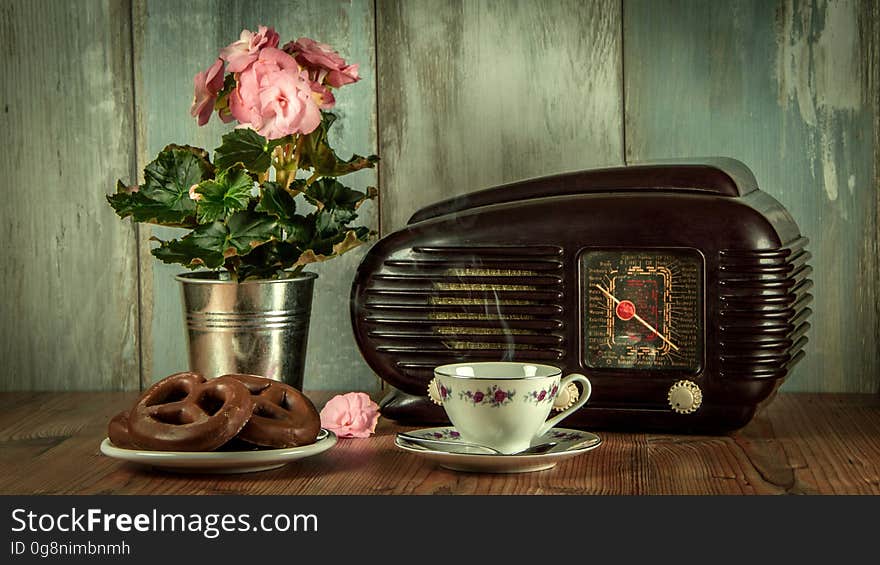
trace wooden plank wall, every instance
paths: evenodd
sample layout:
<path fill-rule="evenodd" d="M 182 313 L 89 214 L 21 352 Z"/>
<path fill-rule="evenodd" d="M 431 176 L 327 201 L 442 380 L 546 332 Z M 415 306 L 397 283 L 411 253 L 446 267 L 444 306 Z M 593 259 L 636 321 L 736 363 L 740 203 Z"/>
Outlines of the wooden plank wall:
<path fill-rule="evenodd" d="M 0 222 L 3 240 L 0 264 L 0 388 L 9 390 L 34 389 L 64 390 L 137 388 L 139 382 L 138 281 L 136 229 L 127 222 L 120 222 L 103 198 L 119 177 L 129 177 L 135 166 L 130 20 L 128 3 L 112 0 L 88 0 L 74 3 L 49 0 L 17 0 L 0 2 L 0 77 L 0 131 L 4 132 L 0 163 Z"/>
<path fill-rule="evenodd" d="M 379 0 L 377 12 L 378 34 L 380 142 L 382 161 L 382 223 L 385 233 L 401 228 L 415 210 L 434 201 L 518 179 L 623 162 L 621 72 L 620 5 L 617 0 L 537 2 L 529 0 L 447 1 L 427 0 L 407 1 Z"/>
<path fill-rule="evenodd" d="M 877 46 L 880 36 L 878 3 L 853 1 L 769 2 L 763 0 L 708 2 L 697 0 L 639 0 L 625 2 L 625 63 L 626 149 L 628 162 L 685 155 L 718 154 L 740 159 L 752 168 L 762 189 L 774 196 L 792 213 L 811 242 L 815 302 L 807 357 L 786 384 L 786 389 L 867 392 L 877 391 L 880 360 L 877 337 L 880 266 L 877 243 L 878 146 L 876 140 L 880 107 L 878 103 Z"/>
<path fill-rule="evenodd" d="M 8 256 L 0 264 L 0 360 L 6 368 L 0 389 L 134 389 L 187 365 L 175 267 L 159 264 L 148 254 L 150 231 L 119 221 L 102 199 L 118 178 L 133 178 L 165 143 L 182 142 L 213 149 L 226 127 L 215 121 L 200 129 L 188 115 L 193 76 L 245 27 L 272 24 L 286 41 L 305 34 L 336 46 L 348 60 L 361 63 L 362 81 L 339 92 L 341 122 L 335 133 L 340 152 L 377 152 L 384 158 L 378 171 L 363 171 L 350 178 L 356 189 L 380 183 L 381 200 L 362 209 L 363 223 L 386 233 L 402 226 L 415 209 L 430 202 L 508 181 L 596 166 L 675 156 L 722 154 L 742 159 L 753 168 L 763 188 L 787 205 L 813 243 L 817 300 L 808 358 L 785 387 L 791 390 L 874 392 L 880 384 L 878 293 L 878 95 L 878 5 L 871 1 L 811 1 L 533 0 L 80 0 L 76 2 L 1 0 L 0 43 L 6 48 L 0 90 L 0 123 L 11 137 L 0 159 L 3 228 Z M 364 249 L 320 266 L 305 386 L 312 389 L 377 389 L 379 382 L 359 356 L 350 329 L 347 298 L 351 279 Z M 22 190 L 38 177 L 39 190 Z"/>

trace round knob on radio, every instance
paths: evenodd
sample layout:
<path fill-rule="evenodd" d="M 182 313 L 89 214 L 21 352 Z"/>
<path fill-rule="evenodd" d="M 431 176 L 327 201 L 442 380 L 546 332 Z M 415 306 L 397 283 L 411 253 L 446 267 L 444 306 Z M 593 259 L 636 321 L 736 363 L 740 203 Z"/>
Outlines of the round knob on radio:
<path fill-rule="evenodd" d="M 680 380 L 673 384 L 669 390 L 668 397 L 668 401 L 671 408 L 674 412 L 682 414 L 690 414 L 696 411 L 700 406 L 702 402 L 702 392 L 698 385 L 691 381 L 687 380 Z"/>

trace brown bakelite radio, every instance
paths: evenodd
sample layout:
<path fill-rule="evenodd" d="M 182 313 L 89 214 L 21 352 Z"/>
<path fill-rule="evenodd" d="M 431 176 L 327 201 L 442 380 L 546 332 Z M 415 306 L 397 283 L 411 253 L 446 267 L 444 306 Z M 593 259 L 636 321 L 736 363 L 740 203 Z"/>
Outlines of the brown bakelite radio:
<path fill-rule="evenodd" d="M 428 206 L 415 213 L 406 227 L 381 239 L 368 253 L 359 268 L 352 289 L 351 312 L 355 336 L 366 361 L 394 390 L 381 402 L 382 415 L 403 423 L 445 423 L 444 410 L 430 401 L 428 391 L 433 368 L 446 363 L 509 360 L 550 364 L 589 376 L 593 390 L 589 403 L 565 421 L 566 427 L 716 433 L 743 427 L 771 397 L 804 354 L 811 309 L 809 254 L 795 221 L 780 203 L 759 189 L 753 175 L 742 163 L 728 158 L 696 162 L 621 167 L 572 173 L 520 182 L 477 192 Z"/>

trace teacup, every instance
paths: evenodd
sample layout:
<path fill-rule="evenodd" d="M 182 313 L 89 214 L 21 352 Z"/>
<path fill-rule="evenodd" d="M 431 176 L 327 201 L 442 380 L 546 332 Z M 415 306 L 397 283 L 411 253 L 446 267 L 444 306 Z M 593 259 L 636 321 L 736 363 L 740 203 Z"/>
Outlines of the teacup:
<path fill-rule="evenodd" d="M 439 396 L 446 413 L 463 440 L 487 446 L 506 454 L 516 453 L 529 447 L 533 439 L 541 436 L 585 404 L 591 395 L 590 381 L 583 375 L 571 374 L 563 378 L 561 369 L 549 365 L 515 362 L 481 362 L 450 364 L 437 367 L 434 371 Z M 572 382 L 580 383 L 582 389 L 578 401 L 548 420 L 548 416 L 559 393 Z"/>

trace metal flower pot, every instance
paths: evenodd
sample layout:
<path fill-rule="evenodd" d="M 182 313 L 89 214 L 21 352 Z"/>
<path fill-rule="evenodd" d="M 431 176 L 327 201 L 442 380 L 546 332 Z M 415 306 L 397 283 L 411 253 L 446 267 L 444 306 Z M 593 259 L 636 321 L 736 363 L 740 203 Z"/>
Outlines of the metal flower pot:
<path fill-rule="evenodd" d="M 245 373 L 263 376 L 284 382 L 298 389 L 302 388 L 315 274 L 303 273 L 283 279 L 236 282 L 222 279 L 218 273 L 203 271 L 182 274 L 176 277 L 181 284 L 184 311 L 188 333 L 188 349 L 190 370 L 210 378 L 229 373 Z"/>

